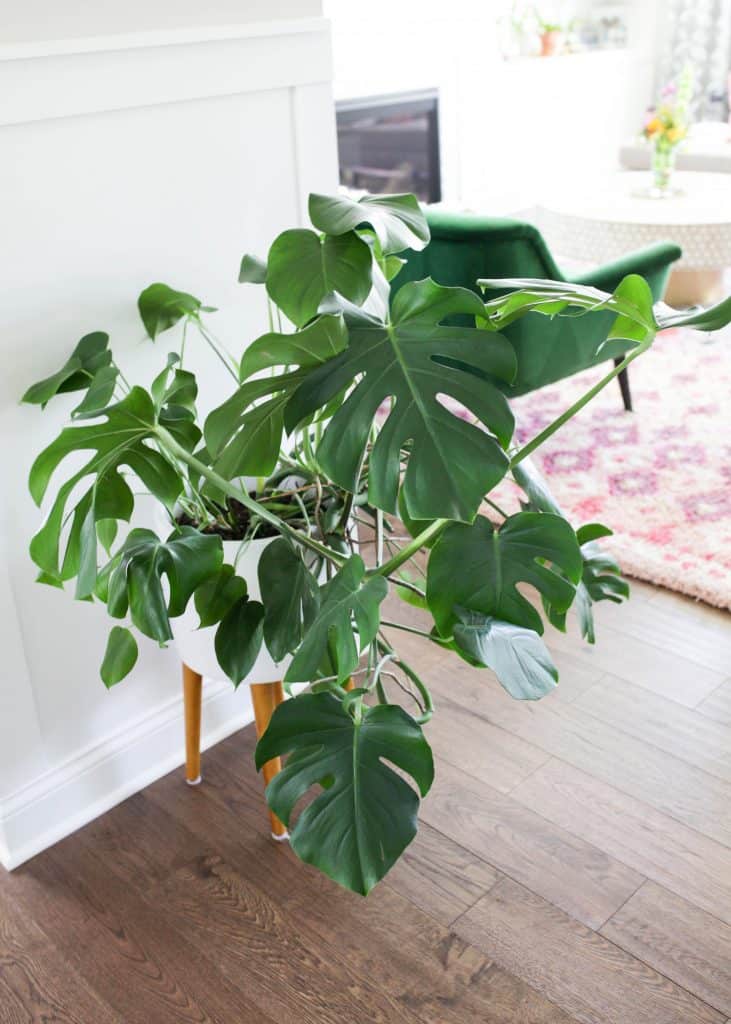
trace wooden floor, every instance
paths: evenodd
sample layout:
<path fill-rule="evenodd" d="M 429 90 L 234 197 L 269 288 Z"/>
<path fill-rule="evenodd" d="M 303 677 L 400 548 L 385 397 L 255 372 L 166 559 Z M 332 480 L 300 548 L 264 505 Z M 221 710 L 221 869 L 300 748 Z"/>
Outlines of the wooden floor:
<path fill-rule="evenodd" d="M 288 848 L 270 841 L 260 786 L 251 763 L 253 735 L 246 729 L 204 755 L 204 784 L 196 789 L 183 785 L 181 771 L 166 777 L 10 875 L 0 875 L 0 1024 L 181 1024 L 357 1024 L 361 1022 L 533 1024 L 723 1024 L 731 1015 L 731 633 L 726 615 L 638 583 L 629 606 L 601 609 L 599 646 L 593 650 L 552 632 L 549 639 L 563 675 L 559 690 L 538 705 L 513 703 L 489 677 L 408 643 L 438 697 L 439 711 L 428 733 L 438 755 L 438 780 L 423 807 L 423 827 L 406 858 L 366 901 L 344 892 L 295 860 Z"/>

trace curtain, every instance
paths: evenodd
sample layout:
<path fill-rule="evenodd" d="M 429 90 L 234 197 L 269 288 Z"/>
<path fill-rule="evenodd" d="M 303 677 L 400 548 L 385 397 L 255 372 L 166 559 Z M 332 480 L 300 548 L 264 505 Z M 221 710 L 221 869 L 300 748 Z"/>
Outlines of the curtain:
<path fill-rule="evenodd" d="M 728 94 L 731 65 L 731 0 L 666 0 L 664 7 L 664 28 L 665 41 L 659 67 L 659 87 L 677 77 L 686 62 L 693 66 L 695 86 L 691 111 L 695 120 L 723 120 L 729 116 Z"/>

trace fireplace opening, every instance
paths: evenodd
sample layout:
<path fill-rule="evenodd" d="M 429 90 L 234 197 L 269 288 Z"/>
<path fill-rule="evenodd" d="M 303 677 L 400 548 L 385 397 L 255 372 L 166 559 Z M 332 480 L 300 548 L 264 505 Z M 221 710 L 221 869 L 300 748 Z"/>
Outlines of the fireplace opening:
<path fill-rule="evenodd" d="M 363 190 L 374 193 L 394 193 L 413 192 L 423 202 L 438 202 L 441 198 L 439 139 L 438 97 L 436 90 L 430 90 L 340 101 L 336 105 L 337 130 L 341 184 L 354 190 Z"/>

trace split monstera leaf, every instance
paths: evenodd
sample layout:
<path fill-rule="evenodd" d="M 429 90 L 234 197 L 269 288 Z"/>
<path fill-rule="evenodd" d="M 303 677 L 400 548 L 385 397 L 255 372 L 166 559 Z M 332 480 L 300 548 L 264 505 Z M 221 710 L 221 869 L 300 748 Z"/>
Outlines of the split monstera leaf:
<path fill-rule="evenodd" d="M 294 852 L 343 885 L 365 895 L 386 873 L 416 834 L 418 805 L 434 778 L 427 726 L 434 709 L 426 682 L 398 651 L 394 635 L 405 629 L 485 670 L 485 685 L 501 684 L 516 699 L 537 700 L 554 689 L 559 677 L 543 639 L 545 621 L 565 631 L 573 608 L 585 639 L 594 642 L 593 603 L 624 600 L 629 588 L 600 544 L 607 526 L 569 523 L 528 457 L 618 373 L 615 369 L 520 450 L 515 447 L 513 416 L 504 392 L 516 374 L 516 352 L 501 331 L 522 316 L 615 315 L 609 336 L 630 342 L 625 366 L 649 347 L 658 329 L 682 324 L 713 331 L 731 320 L 731 301 L 683 314 L 653 302 L 644 280 L 628 276 L 613 294 L 563 282 L 516 280 L 479 282 L 502 290 L 498 299 L 425 280 L 398 286 L 397 274 L 411 251 L 429 244 L 428 223 L 411 195 L 350 197 L 312 195 L 309 206 L 312 227 L 283 231 L 263 258 L 244 255 L 238 280 L 258 287 L 269 311 L 267 331 L 233 355 L 208 326 L 213 309 L 191 293 L 156 282 L 137 300 L 142 326 L 155 345 L 171 341 L 148 388 L 127 382 L 101 330 L 83 336 L 60 368 L 27 390 L 24 401 L 43 407 L 72 394 L 71 421 L 36 459 L 30 473 L 30 492 L 47 517 L 30 544 L 40 581 L 61 588 L 73 579 L 76 599 L 105 603 L 113 622 L 100 672 L 104 683 L 113 688 L 138 661 L 137 634 L 165 646 L 174 634 L 173 623 L 193 602 L 201 628 L 215 630 L 215 651 L 221 671 L 236 685 L 247 679 L 263 646 L 277 662 L 288 659 L 284 683 L 309 686 L 278 707 L 256 750 L 257 766 L 284 755 L 287 763 L 267 788 L 268 805 L 289 826 Z M 200 422 L 197 379 L 185 363 L 186 349 L 201 343 L 232 380 L 229 392 L 204 396 L 208 416 Z M 233 559 L 224 562 L 222 540 L 233 533 L 245 544 L 266 531 L 271 538 L 258 563 L 259 601 Z M 170 532 L 162 539 L 136 520 L 136 494 L 143 489 L 168 513 Z M 504 516 L 488 495 L 509 474 L 523 491 L 523 510 Z M 390 587 L 429 620 L 422 628 L 398 622 L 399 610 L 382 612 Z"/>

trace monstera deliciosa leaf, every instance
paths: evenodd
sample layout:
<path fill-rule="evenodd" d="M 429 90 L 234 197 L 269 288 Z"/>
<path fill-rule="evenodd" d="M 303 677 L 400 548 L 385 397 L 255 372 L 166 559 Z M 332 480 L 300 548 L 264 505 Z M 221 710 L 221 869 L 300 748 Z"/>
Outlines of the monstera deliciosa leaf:
<path fill-rule="evenodd" d="M 92 593 L 96 578 L 97 537 L 100 533 L 100 524 L 108 520 L 129 520 L 134 506 L 132 491 L 119 470 L 125 466 L 132 470 L 155 497 L 171 509 L 183 487 L 181 478 L 168 460 L 146 442 L 153 433 L 155 425 L 155 410 L 149 394 L 137 386 L 120 402 L 102 411 L 103 422 L 82 426 L 66 428 L 35 460 L 30 472 L 29 488 L 37 505 L 43 500 L 55 470 L 67 456 L 80 452 L 94 452 L 93 456 L 61 486 L 44 524 L 32 540 L 30 550 L 34 561 L 49 578 L 61 581 L 77 577 L 76 597 L 86 597 Z M 75 503 L 71 515 L 71 524 L 65 539 L 65 551 L 61 558 L 61 549 L 69 499 L 79 484 L 87 478 L 92 478 L 92 484 Z"/>
<path fill-rule="evenodd" d="M 368 244 L 353 231 L 337 236 L 326 235 L 322 237 L 308 229 L 291 229 L 280 234 L 269 250 L 265 282 L 269 296 L 296 326 L 301 327 L 316 316 L 321 304 L 326 297 L 336 292 L 358 305 L 365 300 L 371 288 L 372 255 Z"/>
<path fill-rule="evenodd" d="M 304 694 L 279 705 L 256 749 L 256 764 L 259 769 L 272 758 L 290 754 L 286 765 L 267 787 L 267 801 L 274 812 L 290 829 L 290 843 L 301 860 L 314 865 L 340 884 L 365 896 L 386 873 L 416 835 L 419 798 L 415 790 L 389 766 L 393 764 L 413 779 L 424 797 L 433 782 L 433 756 L 419 725 L 401 708 L 390 704 L 364 708 L 356 721 L 330 693 Z M 300 814 L 293 827 L 290 820 L 296 803 L 314 786 L 322 786 L 322 792 Z"/>
<path fill-rule="evenodd" d="M 399 194 L 383 196 L 365 196 L 357 201 L 343 195 L 333 197 L 312 193 L 309 198 L 309 214 L 313 225 L 329 235 L 343 235 L 365 224 L 372 227 L 378 239 L 383 254 L 387 255 L 409 249 L 420 252 L 429 241 L 430 235 L 426 219 L 415 196 L 411 194 Z"/>
<path fill-rule="evenodd" d="M 544 513 L 522 512 L 507 518 L 499 529 L 483 516 L 478 516 L 472 525 L 453 523 L 445 529 L 430 554 L 427 573 L 427 600 L 439 632 L 448 637 L 458 619 L 457 608 L 462 608 L 530 629 L 542 635 L 544 628 L 540 615 L 528 600 L 517 589 L 518 583 L 527 583 L 535 587 L 556 609 L 565 611 L 572 603 L 582 570 L 582 558 L 575 533 L 563 517 Z"/>
<path fill-rule="evenodd" d="M 385 419 L 369 457 L 368 494 L 371 505 L 395 513 L 400 480 L 400 453 L 407 444 L 412 445 L 402 486 L 407 509 L 413 519 L 450 518 L 469 522 L 483 497 L 504 475 L 509 464 L 504 449 L 511 439 L 514 421 L 506 400 L 491 378 L 511 380 L 515 372 L 515 354 L 509 343 L 499 334 L 477 328 L 442 326 L 441 321 L 455 312 L 481 316 L 484 308 L 478 297 L 467 289 L 442 287 L 429 279 L 404 285 L 392 301 L 390 319 L 385 323 L 352 308 L 345 313 L 349 341 L 346 350 L 307 374 L 285 409 L 285 425 L 291 430 L 354 382 L 355 386 L 328 424 L 317 452 L 319 462 L 333 482 L 353 491 L 374 420 L 381 407 Z M 441 396 L 455 399 L 482 423 L 483 429 L 445 407 Z"/>
<path fill-rule="evenodd" d="M 245 382 L 227 401 L 211 412 L 205 423 L 204 431 L 207 448 L 214 458 L 213 468 L 229 480 L 245 475 L 267 476 L 272 472 L 278 460 L 284 426 L 284 410 L 292 395 L 305 376 L 305 372 L 324 363 L 344 349 L 347 343 L 347 334 L 342 317 L 338 315 L 323 315 L 301 331 L 293 334 L 268 333 L 258 339 L 247 349 L 241 362 L 240 375 Z M 249 380 L 258 371 L 293 365 L 300 369 L 273 376 Z"/>
<path fill-rule="evenodd" d="M 374 638 L 379 626 L 379 606 L 389 592 L 387 582 L 381 575 L 366 577 L 365 565 L 360 555 L 352 555 L 332 579 L 321 587 L 319 612 L 309 626 L 285 676 L 285 683 L 309 681 L 316 678 L 320 664 L 329 656 L 336 666 L 338 683 L 342 684 L 358 666 L 359 654 Z"/>
<path fill-rule="evenodd" d="M 613 535 L 609 528 L 598 523 L 591 523 L 579 527 L 576 532 L 582 558 L 582 577 L 577 587 L 574 603 L 582 636 L 590 643 L 595 643 L 595 638 L 592 605 L 600 600 L 610 600 L 615 603 L 620 603 L 629 596 L 629 584 L 622 578 L 620 568 L 613 558 L 603 551 L 595 541 Z M 546 481 L 529 458 L 513 468 L 513 476 L 528 498 L 525 508 L 557 515 L 563 514 Z M 544 598 L 544 607 L 549 620 L 556 628 L 566 631 L 566 610 L 559 610 Z"/>
<path fill-rule="evenodd" d="M 258 577 L 265 610 L 263 629 L 265 642 L 270 653 L 275 661 L 280 661 L 299 646 L 316 616 L 320 602 L 319 584 L 305 564 L 302 557 L 287 539 L 278 538 L 265 547 L 258 564 Z"/>
<path fill-rule="evenodd" d="M 456 647 L 477 663 L 493 670 L 500 683 L 515 700 L 538 700 L 555 688 L 558 680 L 558 672 L 541 637 L 533 630 L 478 613 L 458 608 L 453 633 Z"/>
<path fill-rule="evenodd" d="M 163 643 L 173 638 L 169 618 L 182 615 L 195 590 L 205 581 L 219 572 L 222 564 L 223 552 L 220 536 L 206 535 L 191 527 L 180 527 L 164 542 L 152 531 L 145 529 L 135 529 L 130 532 L 120 553 L 119 560 L 110 577 L 107 604 L 111 617 L 122 618 L 129 612 L 133 624 L 145 635 Z M 163 575 L 167 580 L 169 593 L 166 598 L 162 580 Z"/>
<path fill-rule="evenodd" d="M 138 298 L 138 310 L 149 337 L 154 341 L 159 334 L 175 326 L 183 317 L 196 315 L 201 311 L 212 311 L 211 307 L 203 307 L 201 301 L 191 294 L 178 291 L 163 283 L 158 282 L 146 287 Z"/>

